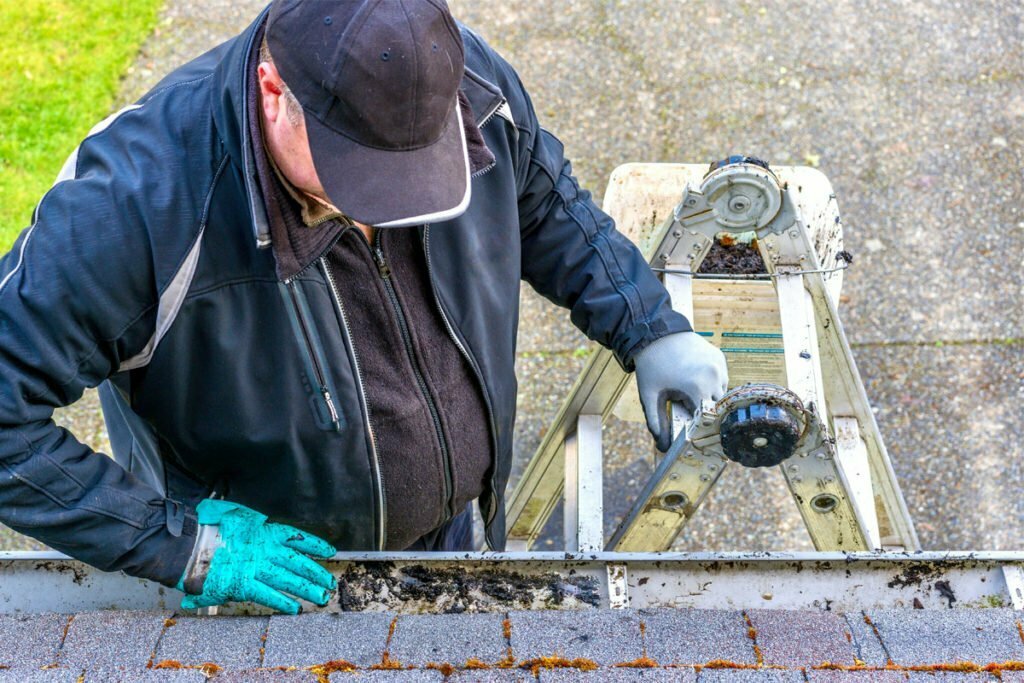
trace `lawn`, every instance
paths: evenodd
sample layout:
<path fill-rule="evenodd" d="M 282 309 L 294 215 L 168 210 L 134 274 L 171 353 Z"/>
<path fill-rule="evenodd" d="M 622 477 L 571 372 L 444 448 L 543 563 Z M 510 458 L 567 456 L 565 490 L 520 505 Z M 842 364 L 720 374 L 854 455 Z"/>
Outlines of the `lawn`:
<path fill-rule="evenodd" d="M 20 232 L 30 224 L 33 208 L 52 183 L 67 156 L 94 125 L 110 113 L 122 75 L 133 60 L 141 44 L 154 27 L 162 0 L 4 0 L 0 5 L 0 64 L 4 65 L 3 86 L 0 90 L 0 253 L 7 252 Z"/>

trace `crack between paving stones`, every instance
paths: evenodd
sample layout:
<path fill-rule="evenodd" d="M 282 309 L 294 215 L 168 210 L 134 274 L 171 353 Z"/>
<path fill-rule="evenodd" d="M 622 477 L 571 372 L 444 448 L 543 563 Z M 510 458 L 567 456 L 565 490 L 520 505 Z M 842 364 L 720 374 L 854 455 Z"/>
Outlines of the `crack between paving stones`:
<path fill-rule="evenodd" d="M 742 614 L 747 626 L 746 636 L 752 641 L 753 648 L 756 658 L 756 663 L 758 667 L 764 667 L 764 659 L 763 654 L 757 640 L 757 632 L 748 613 L 744 610 Z"/>
<path fill-rule="evenodd" d="M 879 630 L 865 610 L 861 612 L 864 623 L 868 625 L 871 629 L 884 653 L 887 662 L 887 666 L 895 664 L 885 643 L 882 638 Z"/>
<path fill-rule="evenodd" d="M 265 658 L 266 643 L 269 636 L 269 630 L 271 622 L 271 618 L 267 617 L 266 624 L 260 637 L 260 645 L 258 653 L 258 667 L 261 668 L 264 666 Z"/>
<path fill-rule="evenodd" d="M 856 633 L 857 629 L 854 629 L 853 625 L 850 621 L 849 614 L 845 612 L 842 616 L 847 628 L 845 634 L 854 651 L 854 659 L 855 665 L 866 665 L 863 656 L 863 645 L 861 639 L 857 637 Z"/>
<path fill-rule="evenodd" d="M 168 629 L 174 626 L 177 622 L 173 613 L 172 613 L 171 617 L 166 618 L 163 623 L 161 630 L 155 642 L 145 668 L 150 669 L 154 668 L 156 661 L 157 652 L 164 636 Z"/>
<path fill-rule="evenodd" d="M 54 661 L 49 668 L 55 668 L 59 666 L 59 661 L 72 623 L 77 615 L 71 614 L 66 621 L 57 650 L 55 654 Z"/>

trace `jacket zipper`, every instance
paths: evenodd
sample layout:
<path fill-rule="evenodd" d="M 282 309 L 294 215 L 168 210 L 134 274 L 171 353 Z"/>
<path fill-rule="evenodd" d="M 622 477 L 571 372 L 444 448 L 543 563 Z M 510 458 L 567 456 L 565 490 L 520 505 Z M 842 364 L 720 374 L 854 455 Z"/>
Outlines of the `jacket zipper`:
<path fill-rule="evenodd" d="M 429 246 L 429 224 L 424 227 L 423 244 L 429 278 L 435 302 L 447 329 L 448 333 L 462 354 L 468 361 L 475 374 L 483 396 L 488 415 L 490 430 L 492 453 L 492 458 L 497 458 L 497 452 L 496 427 L 492 405 L 478 364 L 457 336 L 441 301 L 433 275 Z M 492 499 L 491 512 L 485 524 L 489 525 L 493 520 L 497 512 L 497 504 L 496 483 L 497 467 L 494 466 L 491 478 L 491 495 Z"/>
<path fill-rule="evenodd" d="M 339 414 L 329 389 L 322 363 L 313 341 L 309 326 L 298 298 L 298 294 L 295 290 L 296 285 L 292 279 L 286 283 L 299 327 L 317 386 L 317 389 L 325 402 L 331 421 L 332 426 L 336 431 L 340 425 Z"/>
<path fill-rule="evenodd" d="M 380 239 L 381 234 L 378 229 L 371 251 L 398 323 L 406 353 L 412 367 L 417 383 L 429 410 L 440 447 L 444 474 L 444 506 L 442 516 L 438 526 L 454 516 L 453 484 L 451 455 L 445 439 L 437 407 L 429 392 L 426 381 L 415 356 L 412 341 L 407 321 L 401 309 L 391 276 L 391 272 L 381 248 Z"/>
<path fill-rule="evenodd" d="M 378 532 L 377 549 L 383 552 L 386 538 L 385 532 L 387 521 L 385 495 L 375 437 L 369 414 L 362 375 L 356 350 L 350 342 L 350 329 L 345 310 L 325 256 L 321 256 L 319 260 L 342 320 L 347 344 L 352 355 L 356 381 L 362 402 L 365 424 L 370 440 L 371 454 L 373 462 L 378 504 L 378 515 L 381 521 Z"/>

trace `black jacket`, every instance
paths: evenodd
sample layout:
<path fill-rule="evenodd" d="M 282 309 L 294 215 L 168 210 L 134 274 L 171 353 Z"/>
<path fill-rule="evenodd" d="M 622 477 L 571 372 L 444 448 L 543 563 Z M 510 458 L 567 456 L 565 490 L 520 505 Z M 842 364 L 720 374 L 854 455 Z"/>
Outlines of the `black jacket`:
<path fill-rule="evenodd" d="M 277 278 L 268 225 L 254 170 L 246 109 L 246 59 L 262 16 L 246 31 L 169 75 L 143 99 L 102 123 L 83 142 L 36 209 L 32 223 L 0 263 L 0 521 L 101 569 L 118 569 L 170 585 L 177 581 L 195 542 L 194 504 L 213 492 L 325 537 L 343 549 L 380 549 L 388 517 L 356 357 L 351 350 L 345 316 L 321 257 L 285 282 Z M 503 548 L 505 533 L 503 494 L 510 470 L 516 389 L 514 369 L 520 278 L 571 313 L 572 321 L 591 338 L 613 349 L 627 370 L 638 351 L 662 335 L 691 329 L 686 319 L 670 310 L 668 295 L 640 255 L 575 182 L 559 141 L 539 127 L 532 105 L 514 71 L 473 32 L 463 29 L 467 68 L 463 86 L 496 164 L 473 179 L 470 208 L 459 219 L 421 229 L 436 304 L 485 390 L 495 461 L 482 503 L 490 548 Z M 163 486 L 156 489 L 106 457 L 94 453 L 50 420 L 53 410 L 109 379 L 122 403 L 106 419 L 132 418 L 133 448 L 155 443 L 164 461 Z"/>

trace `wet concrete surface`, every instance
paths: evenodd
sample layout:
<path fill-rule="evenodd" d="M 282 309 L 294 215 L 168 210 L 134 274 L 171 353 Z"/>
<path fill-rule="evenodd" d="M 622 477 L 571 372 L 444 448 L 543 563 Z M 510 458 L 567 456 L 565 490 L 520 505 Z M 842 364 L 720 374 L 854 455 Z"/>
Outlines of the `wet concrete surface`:
<path fill-rule="evenodd" d="M 724 2 L 661 0 L 509 0 L 500 4 L 452 0 L 453 11 L 514 63 L 531 94 L 541 122 L 563 140 L 576 172 L 600 200 L 612 168 L 629 161 L 706 162 L 735 152 L 755 155 L 777 164 L 817 165 L 834 184 L 843 218 L 846 244 L 857 260 L 846 275 L 841 313 L 895 466 L 925 548 L 1024 549 L 1024 445 L 1024 256 L 1024 168 L 1024 5 L 994 0 L 967 5 L 926 0 L 911 2 Z M 686 549 L 809 549 L 809 543 L 779 473 L 733 467 L 677 545 Z M 588 342 L 568 323 L 568 316 L 524 287 L 519 365 L 521 390 L 514 473 L 520 472 L 586 357 Z M 154 84 L 163 73 L 244 27 L 263 3 L 169 1 L 159 27 L 125 80 L 122 101 L 130 101 Z M 644 426 L 614 422 L 606 429 L 606 530 L 610 533 L 655 462 Z M 93 396 L 59 415 L 83 439 L 101 448 L 106 440 Z M 558 521 L 552 521 L 544 548 L 559 546 Z M 25 547 L 26 540 L 0 534 L 0 548 Z"/>

